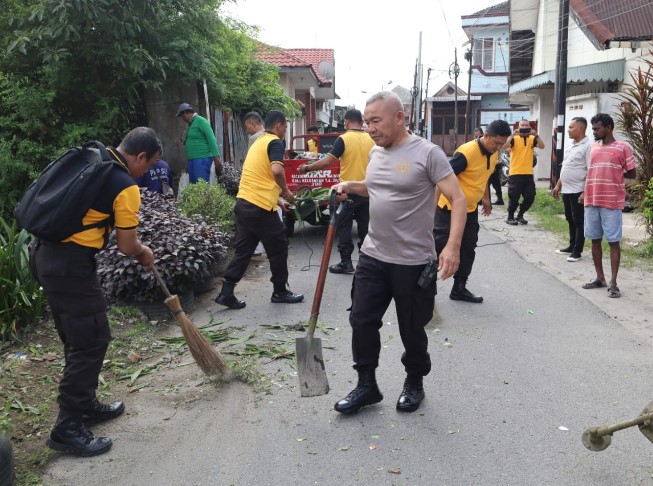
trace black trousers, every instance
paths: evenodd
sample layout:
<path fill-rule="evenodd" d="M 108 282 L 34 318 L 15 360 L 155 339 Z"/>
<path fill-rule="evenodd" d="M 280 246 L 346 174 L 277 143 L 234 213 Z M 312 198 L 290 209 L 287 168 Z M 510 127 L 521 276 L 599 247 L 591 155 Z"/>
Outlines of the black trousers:
<path fill-rule="evenodd" d="M 341 261 L 351 261 L 354 248 L 352 233 L 353 220 L 356 220 L 357 226 L 357 231 L 359 240 L 357 244 L 359 250 L 368 231 L 369 219 L 369 198 L 357 195 L 349 195 L 350 202 L 344 205 L 342 212 L 338 214 L 336 224 L 336 234 L 338 238 L 338 250 L 341 256 Z"/>
<path fill-rule="evenodd" d="M 518 206 L 519 206 L 519 210 L 518 215 L 523 215 L 532 205 L 534 201 L 536 192 L 535 183 L 533 175 L 510 175 L 508 183 L 508 194 L 509 200 L 508 209 L 507 209 L 509 217 L 513 216 Z M 522 199 L 521 205 L 519 203 L 520 196 Z"/>
<path fill-rule="evenodd" d="M 497 164 L 493 173 L 489 178 L 489 184 L 494 190 L 496 194 L 497 200 L 503 200 L 501 181 L 500 175 L 502 170 L 502 164 Z"/>
<path fill-rule="evenodd" d="M 234 208 L 236 223 L 236 232 L 234 244 L 235 253 L 224 274 L 225 279 L 235 283 L 239 282 L 245 273 L 258 242 L 262 243 L 268 258 L 272 275 L 271 280 L 276 291 L 284 290 L 288 279 L 287 259 L 288 255 L 288 240 L 283 223 L 280 219 L 276 210 L 267 211 L 243 199 L 238 198 Z"/>
<path fill-rule="evenodd" d="M 58 334 L 64 346 L 65 363 L 57 400 L 62 412 L 72 415 L 78 415 L 90 408 L 96 395 L 99 374 L 111 336 L 106 311 L 107 307 L 103 292 L 97 277 L 95 256 L 97 250 L 70 243 L 65 244 L 41 242 L 32 251 L 30 261 L 32 271 L 45 291 Z"/>
<path fill-rule="evenodd" d="M 383 317 L 393 298 L 395 302 L 400 334 L 405 351 L 401 359 L 407 375 L 424 376 L 430 372 L 431 364 L 425 327 L 432 317 L 436 290 L 436 281 L 427 289 L 417 286 L 417 280 L 425 265 L 408 266 L 383 262 L 361 253 L 354 275 L 352 293 L 352 306 L 349 320 L 352 328 L 352 345 L 354 368 L 359 371 L 377 369 L 381 347 L 380 330 L 383 323 Z"/>
<path fill-rule="evenodd" d="M 460 264 L 458 269 L 454 276 L 454 280 L 466 283 L 472 270 L 473 264 L 475 260 L 475 251 L 478 240 L 478 234 L 480 227 L 478 221 L 478 209 L 472 212 L 468 212 L 461 242 L 460 255 Z M 451 212 L 437 206 L 434 221 L 434 237 L 436 250 L 439 255 L 445 247 L 448 241 L 451 224 Z"/>
<path fill-rule="evenodd" d="M 562 196 L 564 207 L 565 215 L 569 228 L 569 237 L 570 247 L 572 247 L 572 253 L 579 256 L 583 250 L 585 240 L 584 233 L 584 206 L 578 200 L 581 193 L 571 193 L 567 194 L 563 193 Z"/>

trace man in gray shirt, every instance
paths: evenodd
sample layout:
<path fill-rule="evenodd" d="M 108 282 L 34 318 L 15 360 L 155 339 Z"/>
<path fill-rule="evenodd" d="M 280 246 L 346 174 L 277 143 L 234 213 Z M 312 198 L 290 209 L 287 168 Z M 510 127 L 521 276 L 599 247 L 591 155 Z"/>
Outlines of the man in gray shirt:
<path fill-rule="evenodd" d="M 590 159 L 591 143 L 586 135 L 587 121 L 584 117 L 576 117 L 571 120 L 568 129 L 568 133 L 573 142 L 566 152 L 563 160 L 560 178 L 551 193 L 554 199 L 558 199 L 560 192 L 562 193 L 565 215 L 569 228 L 569 245 L 562 249 L 557 250 L 556 253 L 563 254 L 568 254 L 567 262 L 575 262 L 580 260 L 585 241 L 584 232 L 584 206 L 579 200 L 583 193 Z"/>
<path fill-rule="evenodd" d="M 460 246 L 466 215 L 466 199 L 443 151 L 435 145 L 406 131 L 402 101 L 395 93 L 383 91 L 367 100 L 364 118 L 368 125 L 368 132 L 374 141 L 364 181 L 346 181 L 333 186 L 342 201 L 351 193 L 369 197 L 370 219 L 368 233 L 361 248 L 359 261 L 354 275 L 350 318 L 354 367 L 358 373 L 358 386 L 343 399 L 336 403 L 334 409 L 342 413 L 352 413 L 364 406 L 380 402 L 383 397 L 377 385 L 375 375 L 381 347 L 379 331 L 383 323 L 382 318 L 394 298 L 401 339 L 405 349 L 402 360 L 407 376 L 396 407 L 398 411 L 411 412 L 418 409 L 424 397 L 423 377 L 430 372 L 431 364 L 425 327 L 432 317 L 436 290 L 435 279 L 418 286 L 418 281 L 427 264 L 436 260 L 433 232 L 436 186 L 452 203 L 451 229 L 448 243 L 440 254 L 439 267 L 442 279 L 448 278 L 457 270 L 460 260 Z"/>

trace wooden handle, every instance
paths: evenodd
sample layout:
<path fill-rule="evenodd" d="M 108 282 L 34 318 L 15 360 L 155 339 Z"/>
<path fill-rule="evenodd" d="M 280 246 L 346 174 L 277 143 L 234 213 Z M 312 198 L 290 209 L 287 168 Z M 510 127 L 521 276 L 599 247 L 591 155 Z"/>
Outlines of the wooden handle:
<path fill-rule="evenodd" d="M 151 269 L 163 293 L 164 293 L 167 298 L 168 298 L 172 297 L 165 283 L 155 267 L 152 265 Z"/>

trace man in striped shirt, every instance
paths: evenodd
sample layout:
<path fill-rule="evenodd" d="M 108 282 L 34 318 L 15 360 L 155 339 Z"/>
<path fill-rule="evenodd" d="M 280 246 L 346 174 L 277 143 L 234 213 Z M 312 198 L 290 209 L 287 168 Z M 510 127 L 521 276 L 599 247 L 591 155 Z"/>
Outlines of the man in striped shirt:
<path fill-rule="evenodd" d="M 593 134 L 596 141 L 592 146 L 584 193 L 581 197 L 585 209 L 584 236 L 592 240 L 592 255 L 597 277 L 582 286 L 586 289 L 600 288 L 607 286 L 608 296 L 614 298 L 620 297 L 620 291 L 617 285 L 617 277 L 620 261 L 620 243 L 622 236 L 622 211 L 625 205 L 626 188 L 624 178 L 634 178 L 636 174 L 636 163 L 631 147 L 626 143 L 615 139 L 613 135 L 614 121 L 608 114 L 598 113 L 591 120 Z M 604 235 L 610 247 L 611 279 L 607 284 L 603 270 L 601 242 Z"/>

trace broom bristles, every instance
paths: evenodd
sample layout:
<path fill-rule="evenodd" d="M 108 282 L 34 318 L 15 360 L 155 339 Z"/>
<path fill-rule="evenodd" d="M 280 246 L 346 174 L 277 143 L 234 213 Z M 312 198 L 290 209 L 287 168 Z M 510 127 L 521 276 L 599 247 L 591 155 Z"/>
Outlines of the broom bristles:
<path fill-rule="evenodd" d="M 218 374 L 224 376 L 230 374 L 229 369 L 225 361 L 204 336 L 194 325 L 186 315 L 182 309 L 177 296 L 173 295 L 165 300 L 166 304 L 175 315 L 179 324 L 192 356 L 202 371 L 206 374 Z"/>

